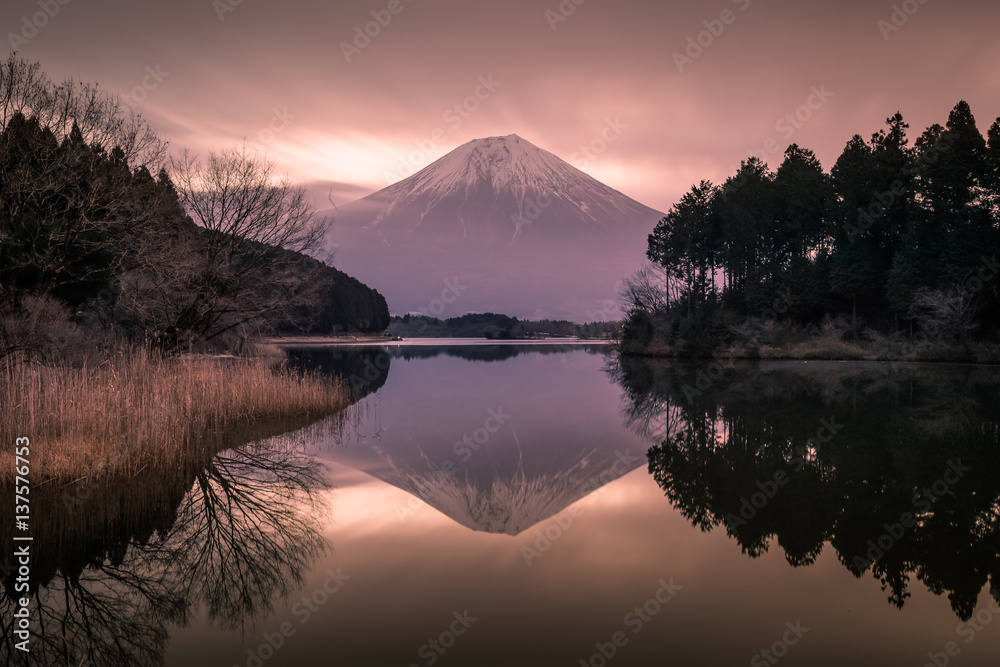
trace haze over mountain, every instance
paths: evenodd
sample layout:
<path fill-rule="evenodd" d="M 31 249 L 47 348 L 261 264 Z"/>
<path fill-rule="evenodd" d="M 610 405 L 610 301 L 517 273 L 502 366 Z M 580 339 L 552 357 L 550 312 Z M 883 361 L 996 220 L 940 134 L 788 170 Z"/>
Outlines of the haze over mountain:
<path fill-rule="evenodd" d="M 336 220 L 328 236 L 328 249 L 335 253 L 334 264 L 384 293 L 393 314 L 412 312 L 448 317 L 471 312 L 500 312 L 520 317 L 564 319 L 583 321 L 617 318 L 617 283 L 641 264 L 647 236 L 662 214 L 603 184 L 554 155 L 513 134 L 470 141 L 410 177 L 331 213 Z"/>

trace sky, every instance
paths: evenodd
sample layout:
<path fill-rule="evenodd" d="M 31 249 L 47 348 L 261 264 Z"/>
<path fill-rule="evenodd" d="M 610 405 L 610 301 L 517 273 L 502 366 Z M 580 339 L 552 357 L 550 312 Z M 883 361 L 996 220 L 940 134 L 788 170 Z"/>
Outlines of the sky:
<path fill-rule="evenodd" d="M 199 154 L 248 141 L 273 159 L 279 171 L 308 188 L 318 209 L 353 201 L 417 171 L 461 144 L 481 137 L 517 134 L 650 207 L 666 212 L 691 185 L 701 180 L 724 181 L 748 155 L 758 154 L 776 168 L 790 142 L 814 150 L 827 171 L 852 135 L 871 136 L 897 109 L 911 125 L 911 139 L 932 123 L 943 123 L 958 100 L 969 101 L 983 134 L 1000 114 L 1000 6 L 993 1 L 729 0 L 666 2 L 567 0 L 480 2 L 465 0 L 282 0 L 181 0 L 169 3 L 98 0 L 3 0 L 0 23 L 10 48 L 41 64 L 52 78 L 76 77 L 121 91 L 177 151 L 186 147 Z"/>

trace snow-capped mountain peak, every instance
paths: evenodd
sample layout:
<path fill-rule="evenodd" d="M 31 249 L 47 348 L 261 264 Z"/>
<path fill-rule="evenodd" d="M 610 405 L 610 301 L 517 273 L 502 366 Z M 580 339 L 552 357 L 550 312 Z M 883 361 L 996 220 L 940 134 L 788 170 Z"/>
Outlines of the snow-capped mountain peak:
<path fill-rule="evenodd" d="M 328 239 L 337 266 L 383 291 L 394 313 L 444 306 L 431 313 L 446 316 L 468 312 L 493 312 L 591 321 L 616 317 L 617 282 L 638 267 L 644 257 L 646 238 L 662 214 L 641 204 L 515 134 L 470 140 L 411 176 L 337 210 Z M 458 298 L 440 298 L 446 280 L 454 283 L 457 276 L 466 288 Z"/>
<path fill-rule="evenodd" d="M 368 213 L 361 226 L 378 227 L 380 234 L 390 242 L 394 233 L 409 234 L 419 226 L 437 228 L 442 222 L 452 229 L 458 225 L 464 238 L 487 238 L 512 242 L 529 224 L 573 226 L 586 229 L 609 229 L 641 218 L 644 222 L 656 213 L 515 134 L 473 140 L 455 149 L 420 171 L 358 202 Z"/>

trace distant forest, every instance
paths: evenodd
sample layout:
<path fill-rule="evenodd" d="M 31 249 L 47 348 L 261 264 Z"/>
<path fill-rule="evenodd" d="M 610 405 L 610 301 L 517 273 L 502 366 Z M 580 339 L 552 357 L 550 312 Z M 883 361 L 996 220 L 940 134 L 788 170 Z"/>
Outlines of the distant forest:
<path fill-rule="evenodd" d="M 134 109 L 96 86 L 71 80 L 56 85 L 37 66 L 14 55 L 0 63 L 0 358 L 13 354 L 45 357 L 121 343 L 143 344 L 168 351 L 194 348 L 235 349 L 250 337 L 267 332 L 380 331 L 388 325 L 389 314 L 384 298 L 358 281 L 302 253 L 320 248 L 326 222 L 315 216 L 303 190 L 274 175 L 270 163 L 246 148 L 212 152 L 204 163 L 186 153 L 167 158 L 165 145 Z"/>
<path fill-rule="evenodd" d="M 1000 267 L 996 259 L 1000 235 L 1000 119 L 993 123 L 986 137 L 981 134 L 967 102 L 956 105 L 945 126 L 931 125 L 910 145 L 903 116 L 897 112 L 868 140 L 855 134 L 827 174 L 813 152 L 796 145 L 789 146 L 776 172 L 755 156 L 743 161 L 737 173 L 720 186 L 704 180 L 684 195 L 649 235 L 647 253 L 651 266 L 627 280 L 624 293 L 627 316 L 622 339 L 626 349 L 698 355 L 747 340 L 757 343 L 776 328 L 822 331 L 839 330 L 845 340 L 861 341 L 887 335 L 954 344 L 997 340 L 1000 323 Z"/>
<path fill-rule="evenodd" d="M 549 320 L 531 321 L 494 313 L 473 313 L 443 320 L 420 315 L 393 316 L 386 333 L 402 337 L 434 337 L 439 338 L 462 337 L 473 337 L 502 340 L 547 337 L 575 337 L 591 339 L 608 339 L 618 334 L 619 324 L 614 322 L 598 322 L 587 324 L 579 324 L 562 320 Z"/>

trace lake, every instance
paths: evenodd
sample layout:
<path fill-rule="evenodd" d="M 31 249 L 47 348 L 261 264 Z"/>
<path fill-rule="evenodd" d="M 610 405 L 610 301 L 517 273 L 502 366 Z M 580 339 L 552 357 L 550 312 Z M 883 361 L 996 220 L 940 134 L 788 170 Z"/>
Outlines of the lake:
<path fill-rule="evenodd" d="M 319 346 L 290 350 L 291 364 L 346 378 L 357 400 L 347 414 L 261 444 L 225 453 L 174 480 L 150 480 L 141 497 L 119 498 L 112 490 L 89 489 L 86 500 L 101 497 L 99 508 L 40 528 L 48 559 L 34 566 L 42 619 L 32 664 L 301 665 L 881 665 L 996 665 L 1000 655 L 1000 381 L 996 367 L 810 362 L 692 365 L 611 357 L 601 343 L 422 341 L 417 344 Z M 99 531 L 86 527 L 103 511 L 109 515 Z"/>

